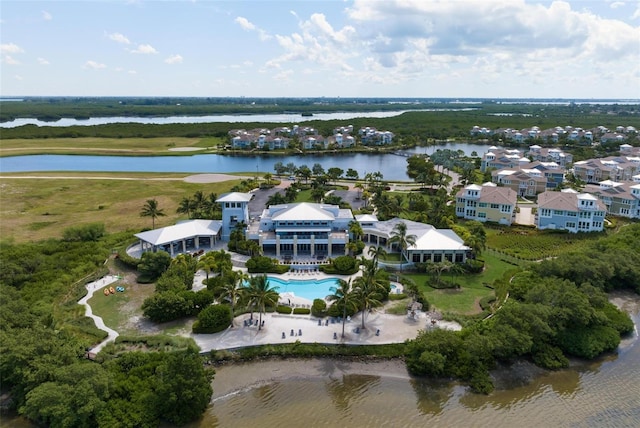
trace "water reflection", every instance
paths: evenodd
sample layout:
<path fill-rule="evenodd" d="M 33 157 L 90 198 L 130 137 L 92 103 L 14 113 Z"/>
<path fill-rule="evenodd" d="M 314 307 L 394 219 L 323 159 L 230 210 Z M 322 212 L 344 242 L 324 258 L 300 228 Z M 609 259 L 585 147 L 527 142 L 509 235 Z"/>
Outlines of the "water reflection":
<path fill-rule="evenodd" d="M 345 414 L 349 414 L 352 402 L 357 402 L 363 400 L 366 395 L 365 393 L 380 383 L 380 377 L 369 375 L 344 375 L 341 380 L 330 380 L 327 384 L 327 391 L 336 409 Z"/>
<path fill-rule="evenodd" d="M 416 406 L 419 412 L 423 415 L 429 415 L 436 416 L 442 413 L 444 409 L 444 405 L 454 396 L 454 383 L 450 382 L 434 380 L 416 379 L 411 379 L 409 382 L 416 396 Z"/>

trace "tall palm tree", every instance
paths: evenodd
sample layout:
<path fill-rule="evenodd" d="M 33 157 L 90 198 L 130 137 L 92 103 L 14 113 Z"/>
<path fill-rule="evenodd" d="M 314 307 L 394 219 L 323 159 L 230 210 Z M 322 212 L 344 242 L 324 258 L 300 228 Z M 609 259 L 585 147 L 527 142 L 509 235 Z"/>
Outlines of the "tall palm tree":
<path fill-rule="evenodd" d="M 278 287 L 270 287 L 269 282 L 266 275 L 261 275 L 252 277 L 249 282 L 249 286 L 247 292 L 249 298 L 250 304 L 256 307 L 259 312 L 258 330 L 261 330 L 262 324 L 262 315 L 266 310 L 266 306 L 274 306 L 278 303 L 279 295 L 277 291 Z"/>
<path fill-rule="evenodd" d="M 234 325 L 234 309 L 237 302 L 246 294 L 247 290 L 245 283 L 249 280 L 249 276 L 247 273 L 239 272 L 234 272 L 234 281 L 225 282 L 221 287 L 221 298 L 229 300 L 231 309 L 232 317 L 232 328 Z"/>
<path fill-rule="evenodd" d="M 210 273 L 215 271 L 217 267 L 217 263 L 214 252 L 210 252 L 199 258 L 197 265 L 197 269 L 201 269 L 205 271 L 206 277 L 208 283 Z"/>
<path fill-rule="evenodd" d="M 384 258 L 387 254 L 387 252 L 383 246 L 371 246 L 370 248 L 369 246 L 368 255 L 373 258 L 372 259 L 376 268 L 377 268 L 379 258 Z"/>
<path fill-rule="evenodd" d="M 374 263 L 370 260 L 368 260 L 362 276 L 357 278 L 354 282 L 354 294 L 360 305 L 360 309 L 362 310 L 362 329 L 366 328 L 365 325 L 365 318 L 370 309 L 381 304 L 381 302 L 385 288 L 386 281 L 381 277 L 380 270 L 376 268 Z"/>
<path fill-rule="evenodd" d="M 180 202 L 176 212 L 182 214 L 186 214 L 189 218 L 193 218 L 192 217 L 193 202 L 192 199 L 188 197 L 184 197 Z"/>
<path fill-rule="evenodd" d="M 343 309 L 342 326 L 342 333 L 341 337 L 344 338 L 345 325 L 347 314 L 347 309 L 357 310 L 357 304 L 356 297 L 352 290 L 351 280 L 347 281 L 339 279 L 337 288 L 333 288 L 330 290 L 334 293 L 328 296 L 328 300 L 333 301 L 338 307 Z"/>
<path fill-rule="evenodd" d="M 416 235 L 409 235 L 406 223 L 401 221 L 396 224 L 393 229 L 391 233 L 392 237 L 388 240 L 390 244 L 396 244 L 400 249 L 402 257 L 408 259 L 406 256 L 406 252 L 409 247 L 415 245 L 416 241 Z M 403 260 L 401 260 L 401 271 L 402 267 Z"/>
<path fill-rule="evenodd" d="M 155 229 L 155 219 L 158 217 L 165 216 L 164 210 L 159 208 L 157 199 L 150 199 L 145 202 L 140 213 L 140 217 L 152 217 L 152 229 Z"/>

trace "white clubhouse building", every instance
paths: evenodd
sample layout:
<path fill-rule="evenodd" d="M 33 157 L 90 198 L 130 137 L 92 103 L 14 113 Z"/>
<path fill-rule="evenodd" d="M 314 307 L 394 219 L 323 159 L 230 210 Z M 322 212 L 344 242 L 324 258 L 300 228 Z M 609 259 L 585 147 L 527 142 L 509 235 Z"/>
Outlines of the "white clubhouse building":
<path fill-rule="evenodd" d="M 239 224 L 246 224 L 246 239 L 256 241 L 265 255 L 288 261 L 300 258 L 323 259 L 347 254 L 347 245 L 350 241 L 349 224 L 356 220 L 363 229 L 365 242 L 391 249 L 388 243 L 397 224 L 403 221 L 407 226 L 407 235 L 415 235 L 416 243 L 407 250 L 408 262 L 439 262 L 445 260 L 458 263 L 465 262 L 470 250 L 452 229 L 439 229 L 427 224 L 397 218 L 379 222 L 375 215 L 359 215 L 354 217 L 350 209 L 343 209 L 336 205 L 308 202 L 274 205 L 267 207 L 258 218 L 250 221 L 248 205 L 252 195 L 245 193 L 232 192 L 223 195 L 216 201 L 222 205 L 222 220 L 189 220 L 171 226 L 135 234 L 139 238 L 142 251 L 167 251 L 173 256 L 177 253 L 213 248 L 217 241 L 228 241 L 232 230 Z"/>

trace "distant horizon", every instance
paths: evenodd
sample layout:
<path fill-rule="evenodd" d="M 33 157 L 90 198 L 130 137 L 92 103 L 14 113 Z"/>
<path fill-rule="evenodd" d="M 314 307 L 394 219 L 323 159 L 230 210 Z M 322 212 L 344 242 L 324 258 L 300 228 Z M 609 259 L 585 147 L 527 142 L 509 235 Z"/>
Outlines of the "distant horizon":
<path fill-rule="evenodd" d="M 363 97 L 359 96 L 349 97 L 311 96 L 299 96 L 295 97 L 285 96 L 276 97 L 264 96 L 189 96 L 172 95 L 170 96 L 160 95 L 50 95 L 0 95 L 0 101 L 34 99 L 47 99 L 56 98 L 67 99 L 71 98 L 78 99 L 215 99 L 275 100 L 319 100 L 338 101 L 342 100 L 346 101 L 361 100 L 396 100 L 408 103 L 421 101 L 420 102 L 433 100 L 438 101 L 446 100 L 453 103 L 493 101 L 548 101 L 552 102 L 559 101 L 574 101 L 578 102 L 609 101 L 640 102 L 640 98 L 599 98 L 595 97 L 585 98 L 557 97 L 552 98 L 544 97 L 409 97 L 375 96 Z"/>

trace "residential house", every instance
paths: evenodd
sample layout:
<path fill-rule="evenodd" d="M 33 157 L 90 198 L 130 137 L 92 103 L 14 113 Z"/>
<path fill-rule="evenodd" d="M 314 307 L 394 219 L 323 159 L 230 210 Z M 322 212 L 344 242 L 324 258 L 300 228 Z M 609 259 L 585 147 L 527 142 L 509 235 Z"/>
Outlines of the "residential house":
<path fill-rule="evenodd" d="M 604 227 L 604 220 L 606 212 L 606 206 L 598 197 L 588 193 L 578 193 L 574 191 L 547 191 L 542 193 L 538 197 L 538 207 L 536 217 L 536 224 L 539 230 L 549 229 L 562 230 L 566 230 L 573 233 L 580 232 L 587 232 L 602 231 Z"/>
<path fill-rule="evenodd" d="M 373 127 L 362 127 L 358 132 L 360 138 L 363 145 L 385 145 L 393 143 L 394 134 L 389 131 L 379 131 Z"/>
<path fill-rule="evenodd" d="M 584 190 L 597 196 L 604 204 L 609 214 L 617 216 L 640 219 L 640 182 L 615 182 L 610 180 L 606 180 L 594 185 L 587 185 Z"/>
<path fill-rule="evenodd" d="M 547 188 L 547 179 L 539 169 L 522 168 L 518 170 L 504 169 L 496 171 L 492 171 L 492 182 L 514 190 L 520 196 L 534 196 L 546 190 Z"/>
<path fill-rule="evenodd" d="M 530 158 L 534 161 L 547 162 L 554 162 L 558 164 L 564 168 L 567 168 L 573 161 L 573 155 L 569 153 L 566 153 L 559 149 L 555 148 L 544 148 L 538 145 L 533 145 L 529 147 L 529 151 L 525 155 Z"/>
<path fill-rule="evenodd" d="M 495 146 L 491 146 L 489 151 L 482 156 L 481 165 L 481 171 L 484 172 L 490 168 L 498 169 L 511 168 L 519 168 L 531 161 L 528 158 L 524 157 L 521 151 L 516 149 L 500 149 Z"/>
<path fill-rule="evenodd" d="M 597 183 L 608 179 L 614 181 L 630 181 L 634 175 L 640 174 L 640 156 L 628 156 L 622 155 L 620 156 L 612 156 L 604 158 L 592 159 L 575 162 L 573 166 L 573 171 L 575 176 L 588 183 Z"/>
<path fill-rule="evenodd" d="M 517 194 L 513 189 L 506 187 L 498 187 L 490 183 L 481 186 L 474 184 L 469 185 L 459 191 L 456 196 L 456 216 L 472 220 L 495 222 L 502 224 L 509 225 L 514 221 L 517 201 Z"/>

